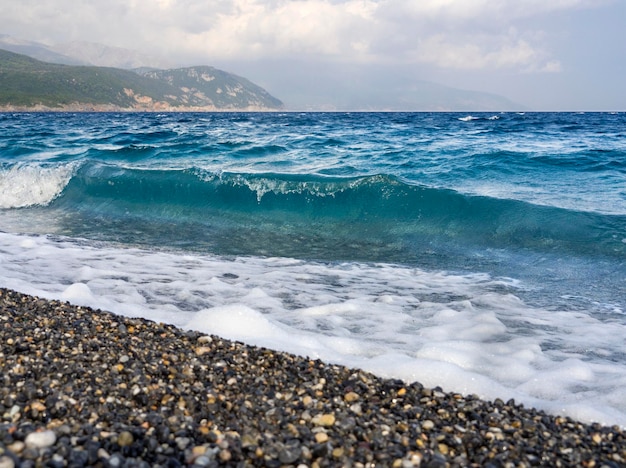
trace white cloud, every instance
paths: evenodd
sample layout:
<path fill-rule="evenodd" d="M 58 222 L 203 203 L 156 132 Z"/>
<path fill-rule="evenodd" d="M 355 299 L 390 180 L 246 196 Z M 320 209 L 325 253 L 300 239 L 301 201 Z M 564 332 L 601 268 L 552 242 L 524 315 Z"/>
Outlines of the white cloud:
<path fill-rule="evenodd" d="M 136 0 L 78 0 L 70 4 L 62 0 L 21 0 L 0 5 L 0 29 L 15 35 L 17 30 L 31 34 L 27 39 L 54 41 L 85 40 L 200 60 L 302 57 L 306 56 L 356 62 L 417 62 L 445 68 L 472 69 L 491 69 L 514 68 L 529 71 L 558 71 L 561 67 L 544 42 L 545 35 L 524 26 L 529 18 L 542 18 L 571 9 L 598 6 L 598 0 L 290 0 Z"/>
<path fill-rule="evenodd" d="M 321 56 L 348 56 L 357 55 L 368 49 L 367 27 L 376 20 L 372 17 L 374 2 L 359 0 L 334 3 L 324 0 L 313 0 L 265 2 L 257 0 L 234 0 L 230 9 L 204 18 L 204 27 L 198 28 L 197 32 L 190 33 L 188 28 L 178 28 L 179 36 L 184 39 L 186 48 L 197 53 L 203 51 L 214 57 L 230 57 L 234 55 L 245 58 L 263 56 L 311 54 Z"/>
<path fill-rule="evenodd" d="M 562 67 L 561 63 L 557 60 L 552 60 L 544 64 L 544 66 L 538 71 L 549 73 L 558 73 L 562 71 Z"/>
<path fill-rule="evenodd" d="M 432 64 L 444 68 L 464 69 L 468 70 L 516 68 L 526 71 L 547 71 L 554 72 L 558 71 L 558 61 L 549 59 L 549 54 L 534 46 L 516 34 L 512 33 L 500 36 L 491 36 L 479 35 L 468 37 L 450 37 L 444 34 L 436 34 L 420 41 L 415 53 L 415 61 Z"/>

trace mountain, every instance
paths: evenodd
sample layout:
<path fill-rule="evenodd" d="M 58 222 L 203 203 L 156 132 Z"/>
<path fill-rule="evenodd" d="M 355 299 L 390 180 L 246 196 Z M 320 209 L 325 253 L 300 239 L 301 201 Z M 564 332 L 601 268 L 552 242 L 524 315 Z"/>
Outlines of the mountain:
<path fill-rule="evenodd" d="M 75 41 L 61 44 L 51 45 L 20 39 L 6 34 L 0 34 L 0 48 L 16 53 L 23 54 L 42 61 L 68 65 L 88 65 L 129 69 L 134 69 L 142 67 L 161 68 L 173 68 L 174 64 L 165 60 L 128 49 L 84 41 Z"/>
<path fill-rule="evenodd" d="M 236 69 L 246 76 L 253 76 L 273 89 L 279 89 L 285 106 L 291 110 L 330 111 L 465 111 L 514 111 L 527 109 L 524 105 L 512 101 L 503 96 L 492 93 L 461 89 L 421 79 L 419 65 L 401 65 L 387 64 L 383 65 L 316 62 L 301 60 L 284 60 L 266 61 L 233 62 L 228 64 L 229 69 Z"/>
<path fill-rule="evenodd" d="M 497 94 L 460 89 L 420 79 L 422 72 L 417 65 L 383 65 L 322 62 L 301 59 L 265 60 L 229 61 L 220 64 L 245 76 L 252 76 L 270 89 L 279 90 L 286 107 L 291 110 L 334 111 L 354 110 L 373 111 L 497 111 L 526 110 L 526 107 Z M 162 100 L 167 104 L 206 106 L 205 98 L 210 100 L 209 106 L 241 109 L 233 105 L 257 107 L 260 102 L 262 108 L 275 106 L 274 98 L 266 101 L 265 91 L 258 88 L 246 96 L 237 94 L 238 85 L 245 87 L 252 83 L 237 76 L 237 86 L 226 79 L 223 86 L 218 85 L 219 70 L 208 67 L 196 67 L 172 70 L 173 66 L 156 57 L 145 55 L 133 50 L 80 41 L 52 46 L 18 39 L 0 34 L 0 48 L 27 55 L 46 62 L 74 65 L 89 65 L 132 69 L 143 76 L 165 81 L 178 89 L 174 95 L 178 97 L 177 101 Z M 202 75 L 215 77 L 215 80 L 203 80 Z"/>
<path fill-rule="evenodd" d="M 392 111 L 400 111 L 416 109 L 434 111 L 508 111 L 525 110 L 524 106 L 497 94 L 460 89 L 446 86 L 437 83 L 415 79 L 410 82 L 389 87 L 379 83 L 363 87 L 357 90 L 356 87 L 351 90 L 346 89 L 344 107 L 365 110 L 370 107 Z M 370 95 L 369 99 L 363 98 Z"/>
<path fill-rule="evenodd" d="M 209 67 L 192 67 L 178 70 L 144 71 L 140 74 L 129 70 L 106 67 L 64 65 L 44 62 L 19 54 L 0 49 L 0 108 L 7 110 L 104 110 L 168 111 L 253 110 L 269 110 L 282 108 L 282 102 L 246 79 Z"/>
<path fill-rule="evenodd" d="M 19 39 L 5 34 L 0 34 L 0 49 L 28 56 L 42 61 L 70 65 L 90 65 L 91 63 L 72 57 L 60 53 L 53 50 L 48 46 L 44 44 L 36 42 Z"/>
<path fill-rule="evenodd" d="M 54 45 L 48 49 L 70 59 L 88 65 L 100 66 L 127 69 L 134 69 L 142 67 L 163 68 L 173 68 L 174 64 L 165 60 L 128 49 L 108 46 L 103 44 L 84 41 L 75 41 L 67 43 Z"/>

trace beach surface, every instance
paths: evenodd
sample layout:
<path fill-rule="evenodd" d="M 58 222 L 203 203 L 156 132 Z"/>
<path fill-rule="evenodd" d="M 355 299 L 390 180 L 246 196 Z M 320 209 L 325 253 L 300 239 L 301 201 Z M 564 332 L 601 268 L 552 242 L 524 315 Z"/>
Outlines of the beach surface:
<path fill-rule="evenodd" d="M 466 466 L 623 466 L 626 462 L 626 440 L 621 428 L 579 423 L 567 417 L 552 416 L 510 401 L 483 401 L 477 398 L 426 388 L 419 384 L 379 378 L 369 373 L 227 340 L 141 319 L 129 319 L 98 310 L 37 298 L 0 288 L 0 468 L 38 466 L 199 466 L 354 466 L 431 467 Z"/>

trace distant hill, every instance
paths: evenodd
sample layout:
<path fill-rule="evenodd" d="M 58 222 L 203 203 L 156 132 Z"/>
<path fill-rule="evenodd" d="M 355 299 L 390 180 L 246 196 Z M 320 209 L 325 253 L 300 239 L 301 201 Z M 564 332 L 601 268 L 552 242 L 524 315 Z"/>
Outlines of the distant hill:
<path fill-rule="evenodd" d="M 59 64 L 72 65 L 88 65 L 129 69 L 136 69 L 141 67 L 160 68 L 158 69 L 174 68 L 175 64 L 158 57 L 147 55 L 134 50 L 109 46 L 98 43 L 83 41 L 76 41 L 53 45 L 21 39 L 5 34 L 0 34 L 0 48 L 12 52 L 26 55 L 41 61 Z"/>
<path fill-rule="evenodd" d="M 268 110 L 282 108 L 282 102 L 248 80 L 211 67 L 193 67 L 176 70 L 142 70 L 139 74 L 133 71 L 107 67 L 62 65 L 40 61 L 27 56 L 0 49 L 0 108 L 7 110 L 147 110 L 169 111 L 196 110 L 200 111 L 217 110 Z"/>
<path fill-rule="evenodd" d="M 262 88 L 242 77 L 208 66 L 201 66 L 177 69 L 161 70 L 137 70 L 137 73 L 154 80 L 167 83 L 179 90 L 178 99 L 183 105 L 192 107 L 201 106 L 207 101 L 219 108 L 270 108 L 275 109 L 283 107 L 283 103 Z"/>
<path fill-rule="evenodd" d="M 79 61 L 83 64 L 87 65 L 102 66 L 126 69 L 134 69 L 142 67 L 151 67 L 163 69 L 176 67 L 173 63 L 169 62 L 158 57 L 143 54 L 137 51 L 118 47 L 114 47 L 98 43 L 83 41 L 74 41 L 67 43 L 54 45 L 49 47 L 50 50 L 59 54 L 69 60 Z M 47 60 L 53 62 L 57 62 L 54 60 Z"/>
<path fill-rule="evenodd" d="M 4 34 L 0 34 L 0 49 L 6 50 L 12 52 L 25 55 L 42 61 L 70 65 L 91 65 L 93 64 L 76 58 L 71 57 L 55 51 L 50 47 L 44 44 L 17 38 Z"/>
<path fill-rule="evenodd" d="M 387 64 L 380 65 L 372 64 L 327 63 L 323 64 L 302 60 L 288 60 L 269 62 L 235 62 L 228 66 L 247 76 L 252 76 L 274 89 L 280 90 L 281 98 L 290 110 L 331 111 L 465 111 L 508 111 L 527 110 L 524 105 L 510 100 L 503 96 L 491 93 L 456 88 L 420 79 L 414 66 Z"/>

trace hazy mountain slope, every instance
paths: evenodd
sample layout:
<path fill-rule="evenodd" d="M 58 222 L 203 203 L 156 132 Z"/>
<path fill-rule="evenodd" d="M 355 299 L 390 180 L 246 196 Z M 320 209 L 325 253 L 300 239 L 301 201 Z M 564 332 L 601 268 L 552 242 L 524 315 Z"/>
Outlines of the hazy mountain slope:
<path fill-rule="evenodd" d="M 134 69 L 142 67 L 165 68 L 174 68 L 174 64 L 159 58 L 147 55 L 133 50 L 117 47 L 113 47 L 98 43 L 82 41 L 74 41 L 67 43 L 54 45 L 49 48 L 55 52 L 83 63 L 92 65 L 128 69 Z"/>
<path fill-rule="evenodd" d="M 418 74 L 414 68 L 390 64 L 386 65 L 360 64 L 328 64 L 322 65 L 301 60 L 267 62 L 234 62 L 229 65 L 229 69 L 236 69 L 246 76 L 255 76 L 258 81 L 271 84 L 271 88 L 280 90 L 281 98 L 289 109 L 298 110 L 355 110 L 420 111 L 501 111 L 522 110 L 526 107 L 497 94 L 455 88 L 417 78 Z M 275 70 L 283 70 L 277 74 Z"/>
<path fill-rule="evenodd" d="M 0 34 L 0 49 L 6 50 L 14 53 L 26 55 L 32 58 L 46 62 L 71 65 L 89 65 L 90 63 L 76 58 L 70 57 L 54 51 L 49 46 L 39 43 L 20 39 L 4 34 Z"/>

